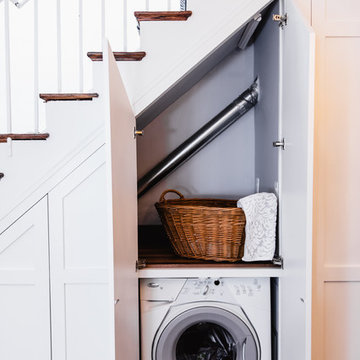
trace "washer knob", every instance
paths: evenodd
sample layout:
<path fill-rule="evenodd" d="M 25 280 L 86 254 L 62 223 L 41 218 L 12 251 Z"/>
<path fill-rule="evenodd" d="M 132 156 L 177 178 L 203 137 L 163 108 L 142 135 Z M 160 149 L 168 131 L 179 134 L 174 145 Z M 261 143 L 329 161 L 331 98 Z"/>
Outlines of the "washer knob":
<path fill-rule="evenodd" d="M 158 288 L 160 285 L 157 283 L 156 283 L 150 282 L 152 283 L 148 283 L 147 286 L 151 288 Z"/>

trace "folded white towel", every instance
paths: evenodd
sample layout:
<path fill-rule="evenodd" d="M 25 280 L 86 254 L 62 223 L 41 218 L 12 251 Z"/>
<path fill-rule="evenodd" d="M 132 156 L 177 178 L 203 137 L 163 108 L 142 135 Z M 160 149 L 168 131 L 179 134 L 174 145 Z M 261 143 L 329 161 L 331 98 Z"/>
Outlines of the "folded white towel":
<path fill-rule="evenodd" d="M 246 217 L 246 223 L 245 232 L 246 234 L 243 261 L 263 261 L 272 260 L 274 255 L 275 249 L 277 210 L 277 199 L 275 195 L 271 193 L 258 193 L 240 199 L 237 203 L 238 207 L 243 209 Z"/>

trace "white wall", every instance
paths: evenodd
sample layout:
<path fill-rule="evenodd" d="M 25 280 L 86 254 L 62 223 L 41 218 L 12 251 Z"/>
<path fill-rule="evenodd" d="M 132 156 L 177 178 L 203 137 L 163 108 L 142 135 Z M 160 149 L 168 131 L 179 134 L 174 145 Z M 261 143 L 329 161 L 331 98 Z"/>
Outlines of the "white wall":
<path fill-rule="evenodd" d="M 251 85 L 254 79 L 253 65 L 254 50 L 252 46 L 245 51 L 233 53 L 208 74 L 197 84 L 146 127 L 144 136 L 138 139 L 138 174 L 139 178 L 143 175 L 203 125 L 222 110 Z M 251 111 L 185 164 L 174 172 L 143 196 L 139 203 L 139 224 L 153 224 L 159 222 L 154 206 L 162 191 L 171 188 L 179 189 L 186 197 L 195 196 L 206 196 L 232 198 L 236 199 L 254 191 L 254 161 L 255 157 L 254 148 L 254 113 L 252 109 Z"/>

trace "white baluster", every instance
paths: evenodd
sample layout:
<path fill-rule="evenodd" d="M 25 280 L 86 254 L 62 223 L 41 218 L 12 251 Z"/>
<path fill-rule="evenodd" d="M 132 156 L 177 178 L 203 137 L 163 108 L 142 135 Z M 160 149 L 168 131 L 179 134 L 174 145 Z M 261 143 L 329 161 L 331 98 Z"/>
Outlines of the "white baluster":
<path fill-rule="evenodd" d="M 62 41 L 61 36 L 61 5 L 60 0 L 57 0 L 57 60 L 58 64 L 57 68 L 58 88 L 58 93 L 61 93 L 62 89 L 62 51 L 61 46 L 62 48 L 61 41 Z"/>
<path fill-rule="evenodd" d="M 8 150 L 8 157 L 12 157 L 13 153 L 12 142 L 12 138 L 10 137 L 7 138 Z"/>
<path fill-rule="evenodd" d="M 106 13 L 105 0 L 102 0 L 101 5 L 101 31 L 102 35 L 101 39 L 102 43 L 102 47 L 104 45 L 104 41 L 106 32 Z M 105 49 L 103 47 L 102 50 L 104 54 Z"/>
<path fill-rule="evenodd" d="M 187 1 L 185 0 L 180 0 L 180 10 L 183 11 L 187 10 Z"/>
<path fill-rule="evenodd" d="M 170 11 L 171 9 L 171 0 L 167 0 L 167 10 Z"/>
<path fill-rule="evenodd" d="M 38 96 L 39 92 L 39 37 L 38 24 L 39 26 L 38 0 L 34 0 L 34 132 L 37 133 L 39 132 L 39 100 Z"/>
<path fill-rule="evenodd" d="M 11 97 L 11 78 L 10 69 L 11 71 L 10 64 L 10 37 L 9 14 L 9 0 L 5 0 L 4 5 L 4 22 L 5 44 L 5 62 L 6 84 L 6 112 L 7 132 L 10 133 L 12 132 L 12 126 L 11 105 L 12 104 Z"/>
<path fill-rule="evenodd" d="M 145 7 L 146 11 L 149 11 L 150 9 L 150 0 L 146 0 L 146 6 Z"/>
<path fill-rule="evenodd" d="M 83 38 L 83 0 L 78 0 L 79 14 L 78 24 L 79 28 L 78 32 L 79 40 L 79 47 L 78 51 L 79 59 L 79 91 L 81 94 L 84 90 L 84 53 L 83 49 L 84 45 Z"/>
<path fill-rule="evenodd" d="M 124 51 L 127 51 L 127 47 L 128 37 L 127 32 L 128 34 L 127 27 L 128 23 L 127 8 L 127 0 L 123 0 L 123 43 Z"/>

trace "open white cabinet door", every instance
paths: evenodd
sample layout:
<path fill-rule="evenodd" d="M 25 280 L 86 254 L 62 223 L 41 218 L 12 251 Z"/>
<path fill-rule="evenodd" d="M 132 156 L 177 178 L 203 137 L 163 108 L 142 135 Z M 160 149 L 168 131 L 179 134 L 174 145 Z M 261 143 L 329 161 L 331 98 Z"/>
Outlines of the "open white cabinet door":
<path fill-rule="evenodd" d="M 109 107 L 106 142 L 107 148 L 108 179 L 109 197 L 112 200 L 108 210 L 112 213 L 109 217 L 111 222 L 110 227 L 113 240 L 114 280 L 115 353 L 116 360 L 137 360 L 139 356 L 138 278 L 136 270 L 137 252 L 137 187 L 136 164 L 136 143 L 134 136 L 135 118 L 120 74 L 109 45 L 105 49 L 104 64 L 108 65 L 107 80 L 109 92 Z"/>
<path fill-rule="evenodd" d="M 282 101 L 281 130 L 281 136 L 285 141 L 285 149 L 281 150 L 281 222 L 280 226 L 281 246 L 281 252 L 284 259 L 284 277 L 280 279 L 279 287 L 280 293 L 279 359 L 284 360 L 311 360 L 311 298 L 312 208 L 313 159 L 313 118 L 315 37 L 293 2 L 285 0 L 285 7 L 281 13 L 287 13 L 288 19 L 287 25 L 280 31 L 282 39 L 282 86 L 281 97 Z"/>

